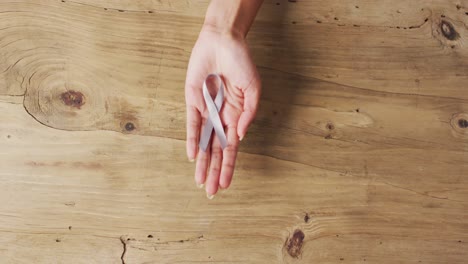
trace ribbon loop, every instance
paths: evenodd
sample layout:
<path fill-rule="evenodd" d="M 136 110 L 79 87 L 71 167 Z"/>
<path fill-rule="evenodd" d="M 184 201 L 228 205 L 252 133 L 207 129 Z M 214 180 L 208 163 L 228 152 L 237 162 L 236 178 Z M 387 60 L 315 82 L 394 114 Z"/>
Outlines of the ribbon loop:
<path fill-rule="evenodd" d="M 224 85 L 222 79 L 219 74 L 209 74 L 203 84 L 203 94 L 205 103 L 209 112 L 209 116 L 206 123 L 201 135 L 200 140 L 199 147 L 204 151 L 206 151 L 208 145 L 213 131 L 213 128 L 220 142 L 222 149 L 224 149 L 227 145 L 227 141 L 223 126 L 220 118 L 219 113 L 222 107 L 224 99 Z M 208 90 L 207 81 L 211 78 L 217 78 L 220 84 L 218 91 L 214 100 L 214 102 Z"/>

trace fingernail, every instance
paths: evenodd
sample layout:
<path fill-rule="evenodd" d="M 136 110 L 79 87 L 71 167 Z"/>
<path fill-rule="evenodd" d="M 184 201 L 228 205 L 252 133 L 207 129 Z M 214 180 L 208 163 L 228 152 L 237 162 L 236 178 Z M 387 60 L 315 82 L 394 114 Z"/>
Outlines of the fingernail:
<path fill-rule="evenodd" d="M 213 199 L 215 195 L 214 195 L 207 193 L 206 194 L 208 199 L 212 200 Z"/>
<path fill-rule="evenodd" d="M 193 163 L 195 160 L 196 159 L 189 159 L 189 162 Z"/>
<path fill-rule="evenodd" d="M 243 140 L 246 134 L 242 135 L 239 139 L 241 142 Z"/>
<path fill-rule="evenodd" d="M 223 193 L 224 193 L 228 190 L 225 188 L 223 188 L 220 184 L 219 186 L 219 190 Z"/>
<path fill-rule="evenodd" d="M 200 189 L 202 189 L 204 186 L 204 184 L 200 184 L 196 183 L 197 187 Z"/>

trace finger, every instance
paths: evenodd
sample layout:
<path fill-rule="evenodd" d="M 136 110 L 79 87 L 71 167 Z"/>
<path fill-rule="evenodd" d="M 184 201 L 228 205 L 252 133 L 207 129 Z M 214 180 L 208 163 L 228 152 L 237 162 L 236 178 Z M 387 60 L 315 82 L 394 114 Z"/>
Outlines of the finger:
<path fill-rule="evenodd" d="M 257 111 L 261 88 L 261 84 L 259 80 L 258 81 L 254 81 L 250 87 L 244 91 L 244 108 L 239 120 L 237 127 L 237 133 L 241 141 L 246 134 L 249 126 L 253 121 L 255 117 Z"/>
<path fill-rule="evenodd" d="M 186 149 L 188 158 L 192 163 L 196 157 L 197 152 L 198 148 L 198 144 L 200 131 L 201 121 L 201 117 L 200 113 L 196 107 L 192 106 L 187 106 L 187 134 Z"/>
<path fill-rule="evenodd" d="M 201 149 L 199 149 L 199 150 L 196 163 L 195 177 L 195 181 L 197 185 L 201 188 L 205 182 L 210 159 L 210 151 L 211 153 L 210 145 L 208 145 L 206 152 Z"/>
<path fill-rule="evenodd" d="M 236 160 L 238 150 L 239 140 L 237 133 L 236 127 L 228 127 L 226 130 L 228 145 L 223 151 L 223 157 L 221 171 L 220 176 L 219 185 L 223 190 L 229 187 L 231 183 L 234 171 Z"/>
<path fill-rule="evenodd" d="M 222 152 L 221 145 L 218 138 L 215 136 L 213 139 L 211 150 L 211 156 L 210 163 L 208 171 L 208 176 L 206 182 L 206 191 L 209 198 L 217 193 L 219 184 L 219 179 L 221 168 L 222 156 Z"/>

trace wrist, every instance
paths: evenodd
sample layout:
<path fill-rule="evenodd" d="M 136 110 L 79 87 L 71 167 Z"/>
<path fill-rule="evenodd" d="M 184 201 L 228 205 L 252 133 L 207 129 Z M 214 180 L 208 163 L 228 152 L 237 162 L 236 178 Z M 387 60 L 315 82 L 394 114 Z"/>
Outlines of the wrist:
<path fill-rule="evenodd" d="M 204 29 L 231 36 L 245 38 L 255 17 L 258 10 L 264 0 L 212 0 L 208 8 L 203 27 Z"/>
<path fill-rule="evenodd" d="M 237 27 L 228 26 L 224 24 L 219 24 L 214 21 L 209 20 L 205 20 L 205 21 L 202 28 L 202 32 L 209 32 L 213 33 L 230 38 L 239 39 L 243 39 L 245 38 L 245 34 L 241 31 L 236 28 Z"/>

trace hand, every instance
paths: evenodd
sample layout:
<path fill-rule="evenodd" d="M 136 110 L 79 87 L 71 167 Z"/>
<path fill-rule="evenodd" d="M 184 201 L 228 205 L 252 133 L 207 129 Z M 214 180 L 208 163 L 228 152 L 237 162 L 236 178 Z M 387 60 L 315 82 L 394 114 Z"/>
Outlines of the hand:
<path fill-rule="evenodd" d="M 196 158 L 195 182 L 201 188 L 205 183 L 207 195 L 210 199 L 217 193 L 219 187 L 223 189 L 228 188 L 231 182 L 235 165 L 239 142 L 246 134 L 248 127 L 255 117 L 261 91 L 261 83 L 256 67 L 253 62 L 247 45 L 244 38 L 241 34 L 220 32 L 209 26 L 204 26 L 192 51 L 187 73 L 185 88 L 185 94 L 187 110 L 187 157 L 192 161 Z M 209 116 L 202 93 L 202 86 L 205 79 L 210 73 L 217 73 L 221 75 L 225 85 L 224 103 L 220 115 L 225 131 L 228 144 L 223 151 L 219 141 L 214 132 L 212 137 L 212 141 L 205 152 L 199 149 L 198 145 L 202 128 Z"/>

